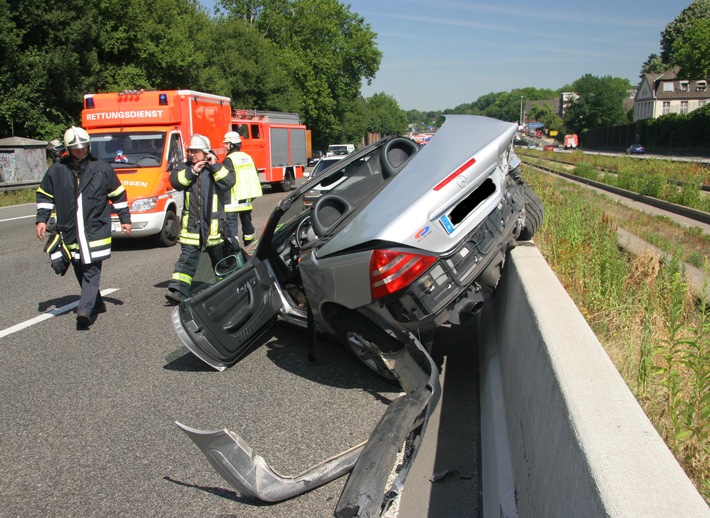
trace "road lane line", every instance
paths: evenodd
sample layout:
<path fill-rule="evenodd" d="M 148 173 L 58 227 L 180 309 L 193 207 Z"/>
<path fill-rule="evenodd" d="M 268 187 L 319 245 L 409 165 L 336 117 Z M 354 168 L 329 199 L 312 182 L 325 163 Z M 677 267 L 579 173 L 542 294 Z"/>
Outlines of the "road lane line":
<path fill-rule="evenodd" d="M 34 215 L 22 216 L 17 217 L 2 219 L 0 219 L 0 223 L 17 220 L 21 219 L 25 219 L 34 218 L 37 216 L 33 214 Z"/>
<path fill-rule="evenodd" d="M 79 301 L 77 301 L 50 311 L 31 319 L 0 331 L 0 338 L 4 337 L 53 317 L 66 313 L 78 306 Z M 104 296 L 119 290 L 117 289 L 108 289 L 101 291 L 101 295 Z"/>

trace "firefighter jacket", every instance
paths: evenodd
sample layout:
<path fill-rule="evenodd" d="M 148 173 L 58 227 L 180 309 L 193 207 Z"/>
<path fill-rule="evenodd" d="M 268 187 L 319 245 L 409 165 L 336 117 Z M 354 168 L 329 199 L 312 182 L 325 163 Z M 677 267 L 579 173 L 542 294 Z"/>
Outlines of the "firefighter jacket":
<path fill-rule="evenodd" d="M 234 172 L 229 170 L 218 163 L 205 166 L 199 174 L 193 170 L 190 160 L 170 171 L 170 181 L 174 189 L 184 192 L 184 203 L 179 241 L 181 244 L 190 245 L 202 248 L 222 243 L 222 237 L 221 233 L 224 219 L 224 203 L 228 200 L 229 190 L 233 187 L 235 179 Z"/>
<path fill-rule="evenodd" d="M 230 192 L 230 196 L 225 207 L 225 212 L 237 212 L 241 211 L 252 210 L 252 199 L 262 195 L 262 190 L 256 167 L 250 155 L 240 151 L 234 151 L 227 156 L 223 162 L 223 166 L 229 170 L 234 171 L 235 175 L 235 182 L 233 187 Z"/>
<path fill-rule="evenodd" d="M 36 223 L 47 223 L 52 213 L 56 213 L 56 230 L 71 253 L 73 260 L 88 264 L 102 261 L 111 257 L 111 209 L 117 213 L 121 224 L 131 222 L 126 193 L 115 172 L 109 164 L 89 154 L 78 164 L 71 156 L 65 156 L 51 166 L 45 174 L 36 193 L 37 208 Z"/>

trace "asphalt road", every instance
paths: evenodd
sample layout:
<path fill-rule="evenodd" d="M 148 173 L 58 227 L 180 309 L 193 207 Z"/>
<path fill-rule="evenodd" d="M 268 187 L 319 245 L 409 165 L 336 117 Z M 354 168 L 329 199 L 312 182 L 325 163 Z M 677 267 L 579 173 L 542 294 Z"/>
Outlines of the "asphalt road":
<path fill-rule="evenodd" d="M 305 332 L 285 324 L 278 325 L 249 356 L 224 372 L 215 372 L 182 347 L 172 328 L 164 293 L 180 248 L 161 249 L 139 240 L 115 241 L 113 257 L 104 263 L 101 290 L 116 290 L 105 296 L 108 308 L 87 331 L 76 331 L 74 309 L 65 309 L 77 301 L 79 290 L 71 271 L 65 278 L 54 274 L 34 233 L 34 205 L 0 209 L 0 275 L 2 290 L 0 294 L 0 418 L 0 516 L 143 516 L 258 517 L 331 516 L 346 481 L 344 477 L 296 498 L 272 505 L 241 497 L 215 473 L 201 453 L 174 424 L 175 420 L 206 430 L 227 428 L 241 435 L 278 473 L 295 474 L 366 439 L 389 402 L 399 396 L 398 390 L 374 377 L 339 347 L 325 340 L 319 344 L 316 364 L 308 363 Z M 443 401 L 442 420 L 448 424 L 442 432 L 430 427 L 431 451 L 420 458 L 441 470 L 451 467 L 421 509 L 424 517 L 437 508 L 431 501 L 440 492 L 444 508 L 450 508 L 453 501 L 442 491 L 447 487 L 469 494 L 457 516 L 475 516 L 479 493 L 477 488 L 478 450 L 476 435 L 460 437 L 459 418 L 451 405 L 456 394 L 470 412 L 460 424 L 476 430 L 477 398 L 475 387 L 476 362 L 470 353 L 462 376 L 470 382 L 466 393 L 452 391 Z M 254 220 L 258 231 L 283 194 L 267 193 L 255 203 Z M 448 346 L 459 353 L 467 349 L 452 347 L 471 337 L 444 332 L 438 354 L 442 363 Z M 426 465 L 409 477 L 432 486 Z M 454 446 L 463 443 L 463 454 Z M 416 487 L 409 494 L 422 494 Z"/>

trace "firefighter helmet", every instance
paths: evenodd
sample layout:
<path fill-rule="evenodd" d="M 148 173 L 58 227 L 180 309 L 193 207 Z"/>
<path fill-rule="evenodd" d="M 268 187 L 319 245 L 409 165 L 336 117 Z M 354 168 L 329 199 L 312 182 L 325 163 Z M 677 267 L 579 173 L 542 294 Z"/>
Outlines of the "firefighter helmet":
<path fill-rule="evenodd" d="M 191 138 L 190 143 L 188 147 L 189 150 L 200 150 L 206 153 L 210 152 L 211 148 L 209 138 L 205 136 L 198 134 L 194 134 Z"/>
<path fill-rule="evenodd" d="M 233 131 L 232 131 L 225 133 L 223 142 L 225 143 L 236 144 L 240 144 L 242 141 L 240 136 L 238 132 Z"/>
<path fill-rule="evenodd" d="M 90 138 L 88 133 L 83 128 L 72 126 L 64 132 L 64 144 L 67 149 L 81 149 L 90 145 Z"/>

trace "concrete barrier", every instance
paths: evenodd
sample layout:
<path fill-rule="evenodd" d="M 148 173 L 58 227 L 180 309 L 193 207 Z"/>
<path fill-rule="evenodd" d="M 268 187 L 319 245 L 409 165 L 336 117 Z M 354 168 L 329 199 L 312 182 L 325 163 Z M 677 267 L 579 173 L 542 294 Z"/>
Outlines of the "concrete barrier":
<path fill-rule="evenodd" d="M 581 314 L 533 243 L 526 243 L 512 251 L 491 304 L 486 304 L 481 317 L 481 384 L 483 507 L 485 516 L 520 517 L 700 517 L 710 516 L 710 509 L 677 462 L 642 410 Z"/>

